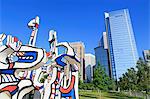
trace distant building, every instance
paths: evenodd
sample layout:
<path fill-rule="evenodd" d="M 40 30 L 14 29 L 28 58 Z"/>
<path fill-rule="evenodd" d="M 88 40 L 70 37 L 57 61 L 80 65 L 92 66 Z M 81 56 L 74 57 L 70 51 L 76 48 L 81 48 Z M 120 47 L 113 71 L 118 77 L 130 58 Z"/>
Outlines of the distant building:
<path fill-rule="evenodd" d="M 95 66 L 95 56 L 92 54 L 85 54 L 85 81 L 87 82 L 91 82 L 93 79 L 93 66 Z"/>
<path fill-rule="evenodd" d="M 108 50 L 103 48 L 103 46 L 99 46 L 95 48 L 94 47 L 95 52 L 96 62 L 96 66 L 98 66 L 98 64 L 99 64 L 105 68 L 105 71 L 107 75 L 111 77 L 110 75 L 110 71 L 109 68 L 110 70 L 109 65 L 108 54 Z"/>
<path fill-rule="evenodd" d="M 84 76 L 85 72 L 85 62 L 84 57 L 85 59 L 85 52 L 84 54 L 85 47 L 83 42 L 72 42 L 70 43 L 69 43 L 71 47 L 73 47 L 74 50 L 79 59 L 81 60 L 79 68 L 79 72 L 80 76 L 79 74 L 80 80 L 82 80 L 82 82 L 85 78 L 85 74 Z"/>
<path fill-rule="evenodd" d="M 144 50 L 143 53 L 144 60 L 149 64 L 150 64 L 150 50 Z"/>
<path fill-rule="evenodd" d="M 129 12 L 128 9 L 121 9 L 123 10 L 110 11 L 112 12 L 105 13 L 105 23 L 106 31 L 108 46 L 108 51 L 111 69 L 112 75 L 114 79 L 117 79 L 122 76 L 122 74 L 126 72 L 128 68 L 135 67 L 138 59 L 139 59 L 137 51 L 136 44 L 134 36 L 134 31 L 133 33 L 132 25 Z"/>
<path fill-rule="evenodd" d="M 97 67 L 98 65 L 99 64 L 105 68 L 105 71 L 107 75 L 111 77 L 111 73 L 110 62 L 109 64 L 110 60 L 109 62 L 108 48 L 107 37 L 106 32 L 103 32 L 103 35 L 99 43 L 99 46 L 95 48 L 94 49 L 95 53 L 96 65 Z"/>

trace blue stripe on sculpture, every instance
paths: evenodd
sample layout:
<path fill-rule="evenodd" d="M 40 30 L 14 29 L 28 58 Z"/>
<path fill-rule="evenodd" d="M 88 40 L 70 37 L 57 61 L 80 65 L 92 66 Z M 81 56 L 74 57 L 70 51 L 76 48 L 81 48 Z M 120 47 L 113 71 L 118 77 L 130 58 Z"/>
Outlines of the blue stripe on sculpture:
<path fill-rule="evenodd" d="M 11 74 L 9 75 L 14 74 L 15 70 L 13 69 L 9 70 L 11 69 L 1 69 L 0 72 L 0 74 Z"/>
<path fill-rule="evenodd" d="M 63 66 L 63 67 L 67 65 L 66 63 L 61 60 L 66 56 L 70 57 L 70 58 L 74 59 L 78 62 L 80 61 L 76 59 L 75 56 L 73 56 L 66 54 L 62 54 L 62 55 L 55 59 L 56 63 L 61 66 Z"/>
<path fill-rule="evenodd" d="M 25 58 L 26 59 L 18 58 L 18 60 L 17 62 L 27 63 L 31 63 L 35 61 L 36 61 L 37 57 L 37 52 L 33 51 L 27 51 L 29 52 L 24 52 L 26 53 L 22 56 L 19 57 L 32 57 L 32 59 L 30 58 L 27 59 Z"/>

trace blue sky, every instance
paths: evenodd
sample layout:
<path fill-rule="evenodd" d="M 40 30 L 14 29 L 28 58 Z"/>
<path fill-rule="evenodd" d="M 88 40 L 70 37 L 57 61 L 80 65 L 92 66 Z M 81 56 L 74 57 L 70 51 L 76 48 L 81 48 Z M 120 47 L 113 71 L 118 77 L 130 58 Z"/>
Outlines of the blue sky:
<path fill-rule="evenodd" d="M 40 17 L 40 26 L 38 34 L 37 41 L 36 45 L 39 47 L 43 47 L 44 48 L 48 51 L 49 46 L 48 41 L 48 34 L 49 30 L 53 29 L 57 31 L 58 40 L 59 42 L 64 41 L 72 42 L 76 41 L 80 41 L 84 42 L 85 46 L 85 52 L 94 54 L 94 48 L 98 46 L 98 42 L 100 39 L 103 31 L 105 31 L 104 22 L 104 11 L 109 11 L 127 8 L 129 9 L 136 40 L 139 55 L 142 56 L 142 51 L 145 49 L 150 49 L 150 19 L 149 21 L 150 15 L 150 4 L 149 0 L 42 0 L 44 1 L 38 0 L 1 0 L 0 3 L 0 33 L 2 32 L 16 36 L 25 44 L 27 44 L 28 43 L 31 31 L 27 26 L 27 23 L 33 18 L 37 15 Z"/>

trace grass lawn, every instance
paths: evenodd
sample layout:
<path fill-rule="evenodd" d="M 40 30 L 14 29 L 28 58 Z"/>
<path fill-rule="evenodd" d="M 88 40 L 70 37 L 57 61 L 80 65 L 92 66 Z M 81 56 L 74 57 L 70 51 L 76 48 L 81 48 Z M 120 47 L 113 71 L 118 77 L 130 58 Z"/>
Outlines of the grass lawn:
<path fill-rule="evenodd" d="M 141 99 L 143 98 L 138 98 L 125 95 L 120 93 L 114 92 L 99 92 L 99 93 L 95 91 L 79 91 L 79 95 L 80 99 Z"/>

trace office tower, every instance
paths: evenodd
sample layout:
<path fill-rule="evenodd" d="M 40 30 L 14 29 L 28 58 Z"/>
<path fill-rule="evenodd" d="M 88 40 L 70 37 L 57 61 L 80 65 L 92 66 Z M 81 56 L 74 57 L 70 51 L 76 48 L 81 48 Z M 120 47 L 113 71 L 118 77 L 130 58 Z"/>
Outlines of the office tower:
<path fill-rule="evenodd" d="M 150 65 L 150 50 L 144 50 L 143 53 L 144 60 Z"/>
<path fill-rule="evenodd" d="M 104 67 L 106 74 L 110 77 L 111 77 L 111 73 L 110 62 L 109 64 L 110 60 L 109 62 L 108 48 L 107 37 L 106 32 L 103 32 L 103 35 L 99 43 L 99 46 L 95 48 L 94 49 L 95 53 L 96 65 L 97 67 L 98 65 L 99 64 Z"/>
<path fill-rule="evenodd" d="M 91 82 L 93 79 L 93 66 L 95 66 L 95 56 L 94 55 L 89 53 L 90 54 L 85 54 L 85 81 L 87 82 Z"/>
<path fill-rule="evenodd" d="M 79 72 L 80 76 L 79 74 L 80 80 L 82 80 L 82 82 L 85 78 L 85 74 L 84 76 L 85 72 L 85 62 L 84 57 L 85 59 L 84 50 L 85 48 L 84 43 L 80 42 L 72 42 L 68 44 L 70 44 L 70 45 L 74 50 L 76 54 L 80 60 Z"/>
<path fill-rule="evenodd" d="M 126 72 L 128 68 L 135 67 L 136 65 L 137 59 L 138 61 L 138 56 L 134 34 L 132 27 L 131 21 L 128 9 L 123 9 L 121 10 L 113 11 L 106 13 L 105 14 L 105 22 L 108 45 L 108 49 L 109 55 L 110 65 L 112 69 L 112 74 L 114 79 L 117 79 L 122 76 L 122 74 Z"/>

